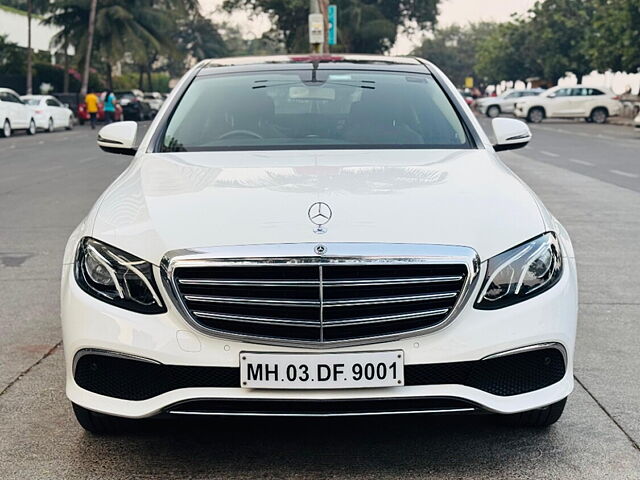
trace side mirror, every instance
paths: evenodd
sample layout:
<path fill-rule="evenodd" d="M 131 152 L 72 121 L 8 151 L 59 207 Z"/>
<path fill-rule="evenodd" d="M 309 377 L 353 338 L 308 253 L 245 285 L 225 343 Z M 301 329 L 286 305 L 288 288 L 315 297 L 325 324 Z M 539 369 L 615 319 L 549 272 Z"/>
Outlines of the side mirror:
<path fill-rule="evenodd" d="M 63 106 L 66 108 L 70 108 L 69 103 L 63 103 Z"/>
<path fill-rule="evenodd" d="M 97 145 L 104 151 L 110 153 L 115 153 L 125 155 L 135 155 L 137 150 L 135 143 L 137 131 L 137 123 L 133 121 L 125 121 L 112 123 L 101 128 L 98 134 L 97 141 Z"/>
<path fill-rule="evenodd" d="M 494 151 L 502 151 L 522 148 L 528 144 L 532 136 L 529 127 L 523 122 L 519 120 L 504 118 L 494 118 L 492 121 L 492 127 L 497 141 L 494 147 Z"/>
<path fill-rule="evenodd" d="M 547 98 L 555 98 L 556 96 L 556 94 L 554 93 L 550 93 L 552 94 L 547 95 Z"/>

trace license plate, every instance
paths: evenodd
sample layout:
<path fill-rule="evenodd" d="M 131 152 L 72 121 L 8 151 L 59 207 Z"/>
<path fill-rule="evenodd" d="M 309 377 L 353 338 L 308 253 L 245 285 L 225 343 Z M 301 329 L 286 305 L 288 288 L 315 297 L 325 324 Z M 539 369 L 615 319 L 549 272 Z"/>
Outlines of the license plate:
<path fill-rule="evenodd" d="M 393 351 L 346 353 L 312 354 L 262 353 L 240 352 L 241 387 L 246 388 L 277 389 L 336 389 L 385 387 L 400 386 L 404 384 L 404 365 L 403 350 Z"/>

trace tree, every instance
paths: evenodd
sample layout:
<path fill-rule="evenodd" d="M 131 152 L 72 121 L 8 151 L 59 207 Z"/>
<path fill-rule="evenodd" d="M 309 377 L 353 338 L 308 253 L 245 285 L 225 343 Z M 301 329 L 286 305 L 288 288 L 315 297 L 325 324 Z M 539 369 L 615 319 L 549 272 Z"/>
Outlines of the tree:
<path fill-rule="evenodd" d="M 531 18 L 526 27 L 529 34 L 525 48 L 532 52 L 536 52 L 536 62 L 544 78 L 554 83 L 568 72 L 572 72 L 579 77 L 593 71 L 593 66 L 587 56 L 586 40 L 593 32 L 594 0 L 552 0 L 554 1 L 536 2 L 531 12 Z"/>
<path fill-rule="evenodd" d="M 602 71 L 606 70 L 635 72 L 640 66 L 640 0 L 595 0 L 595 10 L 593 16 L 593 33 L 587 37 L 586 43 L 587 47 L 587 55 L 595 68 Z"/>
<path fill-rule="evenodd" d="M 436 21 L 438 0 L 336 0 L 332 3 L 337 4 L 339 17 L 338 45 L 332 48 L 336 51 L 360 53 L 378 53 L 387 51 L 395 42 L 398 30 L 410 30 L 413 23 L 417 24 L 418 28 L 431 28 Z M 308 50 L 308 22 L 309 4 L 308 0 L 224 0 L 224 8 L 229 11 L 238 9 L 268 14 L 284 40 L 287 52 Z"/>
<path fill-rule="evenodd" d="M 480 78 L 476 69 L 480 45 L 499 28 L 496 23 L 481 22 L 464 27 L 457 25 L 452 25 L 448 27 L 435 29 L 432 37 L 425 39 L 420 47 L 415 49 L 411 54 L 431 60 L 446 73 L 456 85 L 462 86 L 466 77 Z"/>
<path fill-rule="evenodd" d="M 475 69 L 481 81 L 488 84 L 497 83 L 503 80 L 525 80 L 529 77 L 542 75 L 542 71 L 536 61 L 539 54 L 529 46 L 529 23 L 524 19 L 514 19 L 514 21 L 500 24 L 483 40 L 479 43 L 478 48 Z"/>
<path fill-rule="evenodd" d="M 83 71 L 81 88 L 80 92 L 81 96 L 85 96 L 88 92 L 89 73 L 90 67 L 90 62 L 93 45 L 97 4 L 97 0 L 91 0 L 90 11 L 89 15 L 85 59 Z"/>

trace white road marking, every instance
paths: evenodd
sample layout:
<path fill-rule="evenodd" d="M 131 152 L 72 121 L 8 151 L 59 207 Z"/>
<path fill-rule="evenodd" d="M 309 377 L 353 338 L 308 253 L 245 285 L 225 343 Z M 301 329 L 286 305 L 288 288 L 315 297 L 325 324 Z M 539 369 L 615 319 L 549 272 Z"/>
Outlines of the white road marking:
<path fill-rule="evenodd" d="M 637 178 L 640 176 L 639 175 L 627 172 L 617 170 L 613 169 L 615 170 L 610 170 L 610 172 L 618 175 L 630 178 Z"/>
<path fill-rule="evenodd" d="M 583 160 L 570 158 L 569 161 L 578 164 L 588 166 L 594 166 L 594 164 L 590 162 Z"/>
<path fill-rule="evenodd" d="M 547 156 L 552 157 L 558 157 L 561 155 L 550 152 L 542 150 L 539 152 Z"/>

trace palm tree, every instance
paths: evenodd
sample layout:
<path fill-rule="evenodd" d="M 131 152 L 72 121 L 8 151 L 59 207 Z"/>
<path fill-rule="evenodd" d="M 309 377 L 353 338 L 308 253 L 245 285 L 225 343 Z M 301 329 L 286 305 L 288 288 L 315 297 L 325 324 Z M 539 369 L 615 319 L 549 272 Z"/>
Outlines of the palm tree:
<path fill-rule="evenodd" d="M 90 68 L 90 63 L 94 37 L 95 23 L 97 4 L 97 0 L 91 0 L 89 19 L 88 24 L 88 34 L 86 51 L 82 79 L 82 83 L 80 93 L 81 97 L 84 97 L 88 92 L 88 87 Z"/>
<path fill-rule="evenodd" d="M 145 69 L 149 64 L 149 58 L 160 53 L 171 51 L 174 47 L 171 34 L 175 29 L 176 16 L 190 8 L 197 8 L 197 1 L 193 0 L 182 2 L 175 0 L 154 1 L 150 0 L 100 0 L 95 9 L 95 20 L 91 21 L 92 6 L 97 0 L 69 0 L 58 0 L 52 4 L 53 12 L 44 22 L 61 26 L 61 30 L 53 40 L 61 45 L 66 41 L 76 46 L 76 53 L 86 66 L 91 64 L 91 47 L 96 55 L 105 65 L 108 85 L 112 89 L 112 66 L 123 59 L 126 55 L 130 55 L 135 63 Z M 172 11 L 169 7 L 175 3 L 176 8 Z M 88 68 L 85 68 L 84 74 L 88 75 Z M 83 87 L 86 87 L 83 75 Z M 94 27 L 91 33 L 90 25 Z"/>

